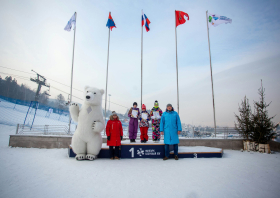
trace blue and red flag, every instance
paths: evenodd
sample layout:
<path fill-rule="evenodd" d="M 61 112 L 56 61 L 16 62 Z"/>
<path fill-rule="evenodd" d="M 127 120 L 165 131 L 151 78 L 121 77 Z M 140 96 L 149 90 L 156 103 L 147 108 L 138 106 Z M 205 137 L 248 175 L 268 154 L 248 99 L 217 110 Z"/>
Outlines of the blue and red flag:
<path fill-rule="evenodd" d="M 149 24 L 151 23 L 147 17 L 143 12 L 142 10 L 142 27 L 144 24 L 147 32 L 151 30 L 150 29 Z"/>
<path fill-rule="evenodd" d="M 116 28 L 114 21 L 111 15 L 111 12 L 109 12 L 109 15 L 108 20 L 106 26 L 107 27 L 111 29 L 112 32 L 112 28 Z"/>

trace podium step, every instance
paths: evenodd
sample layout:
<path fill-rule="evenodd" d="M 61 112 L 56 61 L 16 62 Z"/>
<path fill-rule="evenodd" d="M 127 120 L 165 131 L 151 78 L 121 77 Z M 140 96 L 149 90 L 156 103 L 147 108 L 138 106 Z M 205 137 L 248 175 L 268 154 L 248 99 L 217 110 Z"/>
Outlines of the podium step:
<path fill-rule="evenodd" d="M 210 147 L 199 146 L 189 147 L 183 146 L 178 148 L 178 157 L 181 158 L 222 158 L 223 154 L 223 149 Z M 174 153 L 172 150 L 170 153 L 170 157 L 168 158 L 172 158 L 174 157 Z"/>
<path fill-rule="evenodd" d="M 164 158 L 165 154 L 164 153 L 165 150 L 163 141 L 158 142 L 160 143 L 155 143 L 152 141 L 145 143 L 135 142 L 137 143 L 131 143 L 128 141 L 122 141 L 122 145 L 118 148 L 120 148 L 120 157 L 123 158 Z M 223 154 L 223 149 L 210 147 L 198 146 L 191 147 L 179 146 L 178 151 L 178 157 L 181 158 L 221 158 Z M 103 143 L 102 146 L 101 150 L 98 156 L 98 158 L 110 158 L 109 147 L 106 143 Z M 76 155 L 73 151 L 71 145 L 70 145 L 68 149 L 68 156 L 71 157 L 75 157 Z M 169 158 L 173 158 L 174 156 L 173 147 L 174 146 L 170 145 L 170 154 Z"/>

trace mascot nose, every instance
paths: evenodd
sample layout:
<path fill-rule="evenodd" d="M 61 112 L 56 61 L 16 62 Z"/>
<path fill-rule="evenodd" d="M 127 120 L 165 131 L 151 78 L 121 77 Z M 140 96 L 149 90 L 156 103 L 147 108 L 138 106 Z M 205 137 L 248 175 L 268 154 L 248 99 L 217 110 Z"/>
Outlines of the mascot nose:
<path fill-rule="evenodd" d="M 86 99 L 90 99 L 90 96 L 86 96 Z"/>

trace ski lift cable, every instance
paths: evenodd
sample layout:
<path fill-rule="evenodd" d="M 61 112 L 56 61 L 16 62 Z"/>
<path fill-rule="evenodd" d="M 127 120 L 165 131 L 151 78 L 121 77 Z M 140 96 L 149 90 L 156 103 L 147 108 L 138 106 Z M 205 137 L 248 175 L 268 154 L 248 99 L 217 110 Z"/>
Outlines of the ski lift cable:
<path fill-rule="evenodd" d="M 7 75 L 14 76 L 23 80 L 25 80 L 29 81 L 30 79 L 28 77 L 22 76 L 11 74 L 0 72 L 1 73 Z M 129 108 L 127 107 L 114 102 L 110 101 L 110 103 L 126 108 Z M 68 94 L 70 94 L 66 92 L 52 86 L 51 87 L 53 88 L 64 93 Z M 80 97 L 74 96 L 72 93 L 72 96 L 78 99 L 82 100 L 84 99 L 78 98 Z M 58 82 L 53 80 L 53 81 L 58 83 L 61 84 L 63 83 Z M 63 84 L 64 85 L 68 87 L 70 87 L 70 86 Z M 83 92 L 83 91 L 76 89 L 77 90 L 81 92 Z M 33 75 L 35 74 L 31 73 L 29 74 L 33 74 Z M 101 99 L 104 100 L 105 102 L 105 99 Z M 0 67 L 4 67 L 2 66 L 0 66 Z M 25 73 L 26 73 L 28 72 L 23 72 Z M 20 70 L 15 70 L 18 71 Z M 5 66 L 4 68 L 6 68 Z M 8 67 L 7 69 L 9 69 Z M 20 71 L 22 72 L 24 71 Z M 75 89 L 74 87 L 73 89 Z"/>
<path fill-rule="evenodd" d="M 25 73 L 29 74 L 34 75 L 34 73 L 31 73 L 23 71 L 10 68 L 2 66 L 0 66 L 0 67 L 12 70 Z M 49 80 L 53 81 L 57 83 L 65 86 L 70 87 L 70 86 L 57 81 L 49 78 L 45 76 L 45 78 L 47 78 Z M 72 88 L 78 91 L 83 92 L 83 91 L 76 88 Z"/>

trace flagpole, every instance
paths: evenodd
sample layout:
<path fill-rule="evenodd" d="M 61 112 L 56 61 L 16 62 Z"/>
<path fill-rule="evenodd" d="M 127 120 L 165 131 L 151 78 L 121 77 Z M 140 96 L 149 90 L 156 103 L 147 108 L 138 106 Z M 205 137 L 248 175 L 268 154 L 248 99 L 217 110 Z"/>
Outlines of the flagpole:
<path fill-rule="evenodd" d="M 77 21 L 77 14 L 75 11 L 75 19 L 76 21 L 74 30 L 74 34 L 73 47 L 72 62 L 71 76 L 71 80 L 70 95 L 70 101 L 69 105 L 71 105 L 72 101 L 72 92 L 73 76 L 73 72 L 74 62 L 74 58 L 75 42 L 76 27 Z M 70 112 L 69 114 L 69 126 L 68 133 L 70 134 L 71 119 Z"/>
<path fill-rule="evenodd" d="M 179 93 L 178 78 L 178 64 L 177 49 L 177 35 L 176 20 L 176 9 L 175 12 L 175 39 L 176 43 L 175 41 L 176 45 L 176 69 L 177 83 L 177 103 L 178 115 L 179 113 Z"/>
<path fill-rule="evenodd" d="M 213 82 L 212 69 L 211 55 L 210 44 L 209 30 L 208 21 L 208 11 L 206 11 L 206 21 L 207 25 L 208 41 L 209 51 L 210 67 L 211 78 L 212 92 L 213 107 L 214 121 L 215 136 L 216 138 L 216 124 L 215 109 L 214 94 Z"/>
<path fill-rule="evenodd" d="M 107 64 L 106 79 L 106 90 L 105 95 L 106 93 L 105 98 L 105 126 L 106 124 L 106 114 L 107 112 L 106 113 L 107 108 L 106 110 L 107 104 L 107 92 L 108 78 L 108 72 L 109 58 L 109 51 L 110 37 L 110 27 L 108 27 L 109 31 L 108 38 L 108 47 L 107 60 Z M 104 136 L 105 134 L 105 128 L 104 130 Z M 108 13 L 111 14 L 111 12 Z"/>
<path fill-rule="evenodd" d="M 142 92 L 143 78 L 143 28 L 142 21 L 142 17 L 144 17 L 143 14 L 143 10 L 142 10 L 141 25 L 141 111 L 142 109 Z"/>

